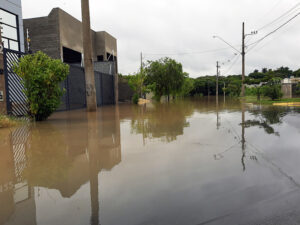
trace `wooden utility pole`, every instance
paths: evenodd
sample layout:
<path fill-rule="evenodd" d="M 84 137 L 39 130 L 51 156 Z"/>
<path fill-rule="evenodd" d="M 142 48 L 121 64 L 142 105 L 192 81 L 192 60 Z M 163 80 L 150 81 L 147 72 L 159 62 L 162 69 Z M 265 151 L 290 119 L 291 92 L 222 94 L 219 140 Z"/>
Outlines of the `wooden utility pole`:
<path fill-rule="evenodd" d="M 82 14 L 82 29 L 84 56 L 85 79 L 86 83 L 86 96 L 87 110 L 88 112 L 92 112 L 97 110 L 97 103 L 96 96 L 95 81 L 94 68 L 92 54 L 92 41 L 91 36 L 90 17 L 89 4 L 89 0 L 81 0 Z"/>
<path fill-rule="evenodd" d="M 224 97 L 224 101 L 225 103 L 226 95 L 226 85 L 224 80 L 224 87 L 223 91 Z"/>
<path fill-rule="evenodd" d="M 216 82 L 216 96 L 220 95 L 219 94 L 219 81 L 218 83 L 219 79 L 219 71 L 220 65 L 219 67 L 219 63 L 217 60 L 217 66 L 215 67 L 217 67 Z"/>
<path fill-rule="evenodd" d="M 142 73 L 143 67 L 143 53 L 141 51 L 140 55 L 141 67 L 142 68 L 140 69 Z"/>
<path fill-rule="evenodd" d="M 242 54 L 241 52 L 242 56 L 242 92 L 241 94 L 243 98 L 245 95 L 245 83 L 244 85 L 245 79 L 245 36 L 246 38 L 245 33 L 245 25 L 243 21 L 242 30 Z"/>

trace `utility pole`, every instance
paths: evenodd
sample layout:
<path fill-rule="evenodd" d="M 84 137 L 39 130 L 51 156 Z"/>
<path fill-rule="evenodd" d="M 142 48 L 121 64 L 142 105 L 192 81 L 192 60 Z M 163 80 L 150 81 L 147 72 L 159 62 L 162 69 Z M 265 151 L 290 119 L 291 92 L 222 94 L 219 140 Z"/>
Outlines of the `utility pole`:
<path fill-rule="evenodd" d="M 224 101 L 225 103 L 226 95 L 226 85 L 224 80 L 224 87 L 223 91 L 224 95 Z"/>
<path fill-rule="evenodd" d="M 233 49 L 238 53 L 242 55 L 242 91 L 241 96 L 244 97 L 245 95 L 245 83 L 244 85 L 245 79 L 245 54 L 246 56 L 245 47 L 245 38 L 250 35 L 255 35 L 259 32 L 257 31 L 253 31 L 249 34 L 245 34 L 245 24 L 243 21 L 242 28 L 242 52 L 228 42 L 223 39 L 222 37 L 218 36 L 213 36 L 213 38 L 216 38 L 220 40 L 229 46 Z"/>
<path fill-rule="evenodd" d="M 246 38 L 245 33 L 245 24 L 243 21 L 242 28 L 242 54 L 241 52 L 242 56 L 242 92 L 241 94 L 243 98 L 245 95 L 245 83 L 244 85 L 245 79 L 245 36 Z"/>
<path fill-rule="evenodd" d="M 141 67 L 141 73 L 143 69 L 143 53 L 141 51 L 140 55 Z"/>
<path fill-rule="evenodd" d="M 93 112 L 97 110 L 97 103 L 96 96 L 95 81 L 94 68 L 92 54 L 92 41 L 91 36 L 90 17 L 89 4 L 89 0 L 81 0 L 82 14 L 82 28 L 84 56 L 85 79 L 86 83 L 86 95 L 87 111 L 89 112 Z"/>
<path fill-rule="evenodd" d="M 217 60 L 217 67 L 216 65 L 217 70 L 216 79 L 216 96 L 220 95 L 219 94 L 219 71 L 220 65 L 219 67 L 219 63 Z"/>

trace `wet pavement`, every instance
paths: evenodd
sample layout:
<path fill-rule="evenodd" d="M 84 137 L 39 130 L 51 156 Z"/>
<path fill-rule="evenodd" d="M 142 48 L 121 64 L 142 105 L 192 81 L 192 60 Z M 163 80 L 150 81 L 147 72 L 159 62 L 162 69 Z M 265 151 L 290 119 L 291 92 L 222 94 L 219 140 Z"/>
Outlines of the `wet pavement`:
<path fill-rule="evenodd" d="M 300 108 L 287 107 L 257 106 L 233 100 L 220 98 L 217 105 L 215 98 L 204 98 L 196 100 L 184 100 L 166 104 L 149 104 L 142 106 L 123 104 L 99 108 L 97 113 L 87 113 L 83 110 L 56 113 L 46 122 L 25 125 L 12 129 L 0 129 L 0 225 L 75 225 L 79 224 L 126 225 L 155 225 L 168 224 L 177 225 L 226 224 L 300 224 Z"/>

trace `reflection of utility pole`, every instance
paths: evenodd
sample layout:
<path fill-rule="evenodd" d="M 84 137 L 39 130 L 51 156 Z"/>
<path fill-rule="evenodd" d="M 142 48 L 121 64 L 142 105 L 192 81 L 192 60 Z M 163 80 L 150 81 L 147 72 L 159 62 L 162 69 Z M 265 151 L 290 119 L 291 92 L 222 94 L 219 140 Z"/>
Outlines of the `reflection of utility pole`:
<path fill-rule="evenodd" d="M 218 96 L 216 96 L 216 106 L 217 120 L 217 130 L 219 130 L 221 123 L 220 125 L 219 118 L 219 105 Z"/>
<path fill-rule="evenodd" d="M 245 162 L 246 153 L 245 148 L 245 141 L 246 143 L 245 138 L 245 113 L 244 102 L 242 102 L 242 138 L 241 143 L 242 141 L 241 145 L 242 143 L 242 156 L 241 163 L 242 161 L 243 171 L 247 170 L 246 169 Z"/>
<path fill-rule="evenodd" d="M 91 112 L 97 110 L 97 103 L 96 96 L 95 81 L 94 68 L 92 54 L 92 41 L 91 37 L 90 18 L 89 4 L 89 0 L 81 0 L 82 14 L 82 27 L 84 58 L 85 77 L 86 83 L 86 99 L 87 111 Z"/>
<path fill-rule="evenodd" d="M 91 113 L 93 114 L 88 114 L 88 144 L 89 164 L 90 186 L 91 209 L 91 225 L 99 225 L 99 200 L 98 181 L 97 160 L 97 150 L 98 146 L 97 142 L 99 137 L 98 136 L 98 131 L 97 114 L 95 113 Z"/>

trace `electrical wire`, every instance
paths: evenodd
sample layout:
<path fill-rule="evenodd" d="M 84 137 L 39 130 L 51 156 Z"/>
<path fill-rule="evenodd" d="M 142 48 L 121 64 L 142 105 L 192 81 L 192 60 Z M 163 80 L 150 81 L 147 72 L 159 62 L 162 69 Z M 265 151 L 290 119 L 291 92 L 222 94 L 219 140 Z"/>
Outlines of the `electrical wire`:
<path fill-rule="evenodd" d="M 235 56 L 236 58 L 230 66 L 231 67 L 227 67 L 229 68 L 225 71 L 227 72 L 222 73 L 226 76 L 226 74 L 228 74 L 232 69 L 235 64 L 236 66 L 236 62 L 237 63 L 239 58 L 240 58 L 241 55 L 239 54 Z"/>
<path fill-rule="evenodd" d="M 290 14 L 294 13 L 295 9 L 296 11 L 297 9 L 300 5 L 300 2 L 299 2 L 286 12 L 274 20 L 265 25 L 258 29 L 256 30 L 259 31 L 260 31 L 266 28 L 267 27 L 272 25 L 278 21 L 284 18 L 285 17 L 289 16 Z"/>
<path fill-rule="evenodd" d="M 263 20 L 261 19 L 265 19 L 276 7 L 277 9 L 277 6 L 284 0 L 278 0 L 273 6 L 271 9 L 261 16 L 256 20 L 255 24 L 259 23 Z"/>
<path fill-rule="evenodd" d="M 268 37 L 276 32 L 283 27 L 289 23 L 293 20 L 300 15 L 300 12 L 298 13 L 291 18 L 280 26 L 274 30 L 268 33 L 268 34 L 254 42 L 248 45 L 249 46 L 247 47 L 252 46 L 247 52 L 247 53 L 257 46 L 259 43 Z"/>
<path fill-rule="evenodd" d="M 257 49 L 255 50 L 258 51 L 259 51 L 265 47 L 278 38 L 283 34 L 292 28 L 290 26 L 290 28 L 284 31 L 278 35 L 274 38 L 270 40 L 263 45 Z"/>
<path fill-rule="evenodd" d="M 227 47 L 225 48 L 215 49 L 203 51 L 195 52 L 190 52 L 174 53 L 143 53 L 143 55 L 152 56 L 159 55 L 163 55 L 167 56 L 172 55 L 185 55 L 200 54 L 204 54 L 217 52 L 227 50 L 231 48 Z"/>

